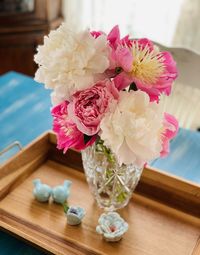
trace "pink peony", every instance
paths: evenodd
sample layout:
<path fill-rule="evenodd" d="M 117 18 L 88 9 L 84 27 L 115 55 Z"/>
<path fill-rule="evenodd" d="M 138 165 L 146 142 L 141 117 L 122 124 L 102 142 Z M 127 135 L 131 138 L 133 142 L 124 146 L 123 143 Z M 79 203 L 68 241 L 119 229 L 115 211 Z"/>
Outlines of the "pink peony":
<path fill-rule="evenodd" d="M 162 151 L 160 152 L 160 156 L 167 156 L 169 152 L 169 144 L 170 140 L 174 138 L 176 135 L 178 131 L 178 122 L 175 117 L 167 113 L 166 112 L 164 115 L 164 128 L 165 130 L 162 135 Z"/>
<path fill-rule="evenodd" d="M 129 35 L 125 36 L 124 38 L 120 39 L 120 33 L 118 25 L 114 26 L 116 27 L 113 27 L 109 34 L 108 33 L 107 40 L 108 40 L 110 45 L 113 49 L 118 49 L 116 48 L 120 45 L 122 46 L 126 46 L 131 47 L 132 45 L 132 41 L 134 40 L 129 39 Z"/>
<path fill-rule="evenodd" d="M 90 32 L 91 34 L 94 38 L 98 38 L 100 35 L 105 34 L 101 31 L 92 31 Z"/>
<path fill-rule="evenodd" d="M 115 86 L 120 90 L 125 88 L 133 82 L 136 84 L 137 88 L 148 93 L 151 101 L 159 101 L 159 96 L 163 93 L 167 95 L 171 94 L 171 87 L 173 82 L 177 77 L 177 72 L 176 63 L 173 58 L 169 52 L 160 52 L 157 47 L 154 46 L 152 42 L 147 39 L 141 39 L 137 40 L 133 40 L 131 49 L 129 48 L 132 58 L 130 56 L 123 60 L 123 63 L 118 60 L 118 63 L 121 64 L 122 72 L 114 78 Z M 120 59 L 122 56 L 116 51 L 114 52 L 118 55 L 112 58 L 115 59 Z"/>
<path fill-rule="evenodd" d="M 117 26 L 115 26 L 110 32 L 107 37 L 107 39 L 109 42 L 109 46 L 111 47 L 111 51 L 109 57 L 110 65 L 109 69 L 113 71 L 113 76 L 115 76 L 116 75 L 115 68 L 119 67 L 126 71 L 130 70 L 132 64 L 133 58 L 130 50 L 129 47 L 131 47 L 132 43 L 132 41 L 130 40 L 128 35 L 121 39 L 120 38 L 120 34 L 119 27 Z"/>
<path fill-rule="evenodd" d="M 107 39 L 109 43 L 110 48 L 110 52 L 109 57 L 110 65 L 108 70 L 106 70 L 106 75 L 111 78 L 116 76 L 118 73 L 118 69 L 120 70 L 121 68 L 126 71 L 129 71 L 131 68 L 133 60 L 132 54 L 129 48 L 133 45 L 132 44 L 133 40 L 130 40 L 128 35 L 121 39 L 120 38 L 120 33 L 118 25 L 114 27 L 113 27 L 109 34 L 108 33 Z M 103 32 L 99 31 L 92 31 L 91 34 L 94 38 L 98 38 L 101 34 L 105 34 Z"/>
<path fill-rule="evenodd" d="M 54 107 L 51 111 L 53 118 L 53 131 L 56 133 L 57 137 L 57 148 L 60 149 L 64 149 L 64 154 L 69 148 L 73 148 L 78 150 L 82 150 L 93 143 L 97 137 L 93 137 L 89 142 L 85 144 L 84 141 L 84 135 L 79 131 L 74 123 L 69 119 L 68 114 L 68 110 L 69 102 L 66 101 Z"/>
<path fill-rule="evenodd" d="M 146 38 L 140 38 L 142 39 L 137 39 L 132 41 L 132 45 L 131 46 L 134 44 L 138 43 L 143 50 L 144 50 L 145 47 L 149 47 L 147 48 L 151 51 L 153 51 L 154 47 L 153 43 L 148 39 Z"/>
<path fill-rule="evenodd" d="M 69 116 L 71 120 L 75 123 L 78 129 L 83 133 L 89 136 L 96 135 L 99 130 L 100 122 L 107 111 L 112 100 L 118 99 L 119 95 L 118 91 L 114 85 L 114 83 L 108 80 L 106 80 L 97 82 L 93 87 L 81 91 L 77 91 L 72 97 L 72 102 L 68 105 Z"/>

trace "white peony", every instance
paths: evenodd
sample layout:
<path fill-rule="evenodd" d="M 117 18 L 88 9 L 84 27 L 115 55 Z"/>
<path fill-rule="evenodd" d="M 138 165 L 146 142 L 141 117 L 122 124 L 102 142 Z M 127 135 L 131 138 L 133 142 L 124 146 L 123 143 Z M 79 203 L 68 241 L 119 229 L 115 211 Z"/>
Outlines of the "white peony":
<path fill-rule="evenodd" d="M 139 91 L 134 92 L 120 91 L 120 98 L 118 104 L 113 106 L 113 112 L 108 112 L 102 120 L 100 125 L 101 131 L 101 139 L 104 140 L 104 143 L 116 156 L 120 165 L 123 163 L 125 164 L 129 164 L 133 163 L 139 167 L 143 167 L 144 163 L 154 159 L 160 156 L 160 152 L 162 148 L 161 134 L 163 129 L 163 118 L 160 106 L 156 103 L 149 101 L 149 96 L 145 92 Z"/>
<path fill-rule="evenodd" d="M 109 67 L 108 52 L 108 47 L 106 35 L 102 35 L 95 39 L 91 34 L 89 30 L 81 31 L 75 31 L 69 28 L 64 22 L 57 30 L 51 31 L 49 35 L 44 37 L 44 45 L 38 46 L 38 52 L 34 58 L 35 62 L 39 65 L 39 67 L 35 75 L 35 80 L 39 82 L 44 83 L 46 88 L 49 88 L 54 90 L 52 97 L 54 103 L 58 103 L 68 99 L 72 94 L 78 90 L 81 90 L 91 86 L 104 72 Z"/>

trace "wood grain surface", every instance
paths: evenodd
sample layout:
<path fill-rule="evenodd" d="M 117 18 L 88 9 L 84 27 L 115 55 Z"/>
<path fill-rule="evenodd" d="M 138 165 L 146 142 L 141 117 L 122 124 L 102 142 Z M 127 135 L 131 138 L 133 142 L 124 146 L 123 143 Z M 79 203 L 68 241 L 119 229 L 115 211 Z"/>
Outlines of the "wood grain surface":
<path fill-rule="evenodd" d="M 74 151 L 70 151 L 64 156 L 54 148 L 55 137 L 51 134 L 45 134 L 2 167 L 5 173 L 1 175 L 0 184 L 0 226 L 5 229 L 55 254 L 70 254 L 74 255 L 89 254 L 94 254 L 151 255 L 198 255 L 200 250 L 200 222 L 199 197 L 200 187 L 191 183 L 187 183 L 173 177 L 151 169 L 145 169 L 140 183 L 137 190 L 128 206 L 119 212 L 129 224 L 129 229 L 120 242 L 116 243 L 106 243 L 95 231 L 99 216 L 102 212 L 96 205 L 89 190 L 83 173 L 81 167 L 80 155 Z M 72 185 L 71 194 L 69 200 L 69 205 L 79 205 L 85 208 L 87 213 L 81 225 L 77 226 L 70 226 L 66 224 L 66 219 L 61 206 L 56 204 L 51 201 L 48 203 L 39 203 L 33 197 L 32 192 L 33 188 L 32 181 L 35 178 L 41 178 L 42 181 L 52 186 L 63 183 L 64 179 L 68 179 L 72 181 Z M 190 208 L 185 209 L 184 200 L 185 196 L 185 202 Z M 6 175 L 6 168 L 9 170 Z"/>

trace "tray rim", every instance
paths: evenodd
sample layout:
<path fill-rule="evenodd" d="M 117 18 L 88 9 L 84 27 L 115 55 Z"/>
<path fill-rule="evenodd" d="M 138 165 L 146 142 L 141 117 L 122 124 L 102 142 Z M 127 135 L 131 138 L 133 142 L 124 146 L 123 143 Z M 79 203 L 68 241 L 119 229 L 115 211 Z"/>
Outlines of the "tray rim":
<path fill-rule="evenodd" d="M 200 196 L 200 186 L 177 177 L 170 174 L 167 174 L 159 170 L 150 167 L 146 167 L 143 173 L 141 181 L 142 185 L 154 183 L 160 187 L 164 185 L 168 189 L 172 189 L 176 188 L 177 193 L 183 192 L 188 195 L 191 201 L 195 202 Z M 47 145 L 44 150 L 44 153 L 47 154 L 50 146 L 55 150 L 56 137 L 53 132 L 46 132 L 35 139 L 32 143 L 25 147 L 22 151 L 18 153 L 14 156 L 2 166 L 0 168 L 0 175 L 3 168 L 5 174 L 1 176 L 0 180 L 0 200 L 1 198 L 1 192 L 3 197 L 7 195 L 4 192 L 4 186 L 2 189 L 1 184 L 4 182 L 8 184 L 11 181 L 11 182 L 20 176 L 25 171 L 31 167 L 33 167 L 33 169 L 37 168 L 37 164 L 30 165 L 31 163 L 25 165 L 20 173 L 15 169 L 13 171 L 13 163 L 21 157 L 28 153 L 39 146 L 41 142 Z M 33 237 L 31 240 L 30 236 L 31 230 L 28 235 L 20 233 L 13 228 L 11 224 L 9 226 L 9 221 L 3 223 L 4 216 L 6 215 L 1 214 L 2 208 L 0 211 L 0 228 L 9 230 L 16 235 L 20 235 L 28 241 L 35 244 Z M 189 220 L 191 224 L 196 224 L 200 226 L 199 218 L 194 215 L 186 214 L 189 216 Z M 139 189 L 138 194 L 148 199 L 149 198 L 146 193 Z M 39 156 L 39 160 L 40 164 L 48 159 L 46 157 Z M 200 245 L 198 242 L 193 254 L 198 254 L 198 252 Z M 73 247 L 69 247 L 74 251 L 68 254 L 77 254 L 78 251 Z M 165 206 L 169 206 L 168 204 L 162 203 L 152 198 L 153 202 L 160 203 Z M 81 155 L 76 151 L 71 149 L 71 153 L 74 153 L 74 155 Z M 43 247 L 47 250 L 54 253 L 56 251 L 47 249 L 49 247 Z M 185 214 L 185 212 L 179 209 L 178 212 Z M 81 252 L 79 249 L 80 254 L 85 254 L 83 249 Z M 176 208 L 170 207 L 172 209 L 176 211 Z M 8 165 L 8 172 L 5 170 Z M 8 214 L 7 219 L 10 218 Z M 167 185 L 165 182 L 167 179 Z M 15 187 L 11 185 L 11 188 Z M 16 186 L 19 184 L 17 182 Z M 11 180 L 9 178 L 12 177 Z"/>
<path fill-rule="evenodd" d="M 170 192 L 182 197 L 182 198 L 187 197 L 187 199 L 196 203 L 200 201 L 200 185 L 191 181 L 186 180 L 182 178 L 169 173 L 164 172 L 164 171 L 147 165 L 144 169 L 139 183 L 136 190 L 144 196 L 143 190 L 139 189 L 141 183 L 147 183 L 151 187 L 156 186 Z M 14 163 L 17 162 L 20 157 L 24 158 L 26 154 L 31 155 L 31 150 L 37 150 L 37 148 L 40 144 L 44 146 L 43 152 L 46 156 L 39 155 L 36 161 L 39 161 L 39 165 L 46 160 L 49 155 L 48 153 L 50 145 L 54 147 L 54 152 L 57 151 L 56 146 L 56 137 L 55 133 L 50 130 L 45 132 L 39 136 L 26 146 L 20 151 L 4 163 L 5 164 L 0 165 L 0 200 L 1 198 L 1 184 L 7 180 L 14 172 L 17 178 L 18 173 L 17 172 L 19 166 L 15 167 Z M 80 157 L 80 152 L 70 149 L 66 156 L 70 153 L 75 154 Z M 27 171 L 25 170 L 31 166 L 26 162 L 22 171 Z M 37 168 L 37 164 L 32 163 L 31 167 Z M 81 164 L 78 170 L 84 172 Z M 65 161 L 69 161 L 71 157 L 67 156 Z M 66 164 L 73 168 L 73 165 Z M 63 157 L 64 154 L 60 152 L 60 154 Z M 200 203 L 199 205 L 199 211 L 200 209 Z"/>
<path fill-rule="evenodd" d="M 22 148 L 23 149 L 19 151 L 4 162 L 2 163 L 4 164 L 0 164 L 0 173 L 1 175 L 1 170 L 11 163 L 12 161 L 16 159 L 21 155 L 25 153 L 26 153 L 27 150 L 31 148 L 41 140 L 45 138 L 52 144 L 56 145 L 56 135 L 52 130 L 48 130 L 43 133 L 36 138 L 27 145 Z M 183 183 L 187 185 L 195 187 L 200 189 L 200 184 L 183 178 L 179 176 L 169 173 L 164 170 L 155 167 L 149 166 L 151 165 L 147 165 L 144 167 L 145 171 L 143 171 L 143 175 L 150 177 L 149 174 L 153 175 L 158 174 L 160 177 L 172 179 L 175 181 Z M 78 153 L 80 153 L 80 152 L 74 149 L 69 149 L 70 151 L 74 151 Z M 0 175 L 0 179 L 4 177 L 1 177 Z M 199 197 L 200 199 L 200 195 L 199 193 Z M 151 173 L 149 171 L 150 169 Z"/>

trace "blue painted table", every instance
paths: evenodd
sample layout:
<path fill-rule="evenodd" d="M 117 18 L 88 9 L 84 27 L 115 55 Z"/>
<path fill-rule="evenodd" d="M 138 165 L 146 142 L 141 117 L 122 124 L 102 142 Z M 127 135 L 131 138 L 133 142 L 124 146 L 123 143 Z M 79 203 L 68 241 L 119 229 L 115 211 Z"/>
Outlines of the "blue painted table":
<path fill-rule="evenodd" d="M 166 171 L 172 174 L 182 177 L 187 180 L 195 182 L 200 183 L 200 132 L 182 129 L 179 129 L 179 132 L 176 138 L 172 141 L 170 145 L 171 153 L 167 157 L 155 160 L 152 164 L 152 166 Z"/>
<path fill-rule="evenodd" d="M 43 86 L 37 83 L 30 77 L 20 74 L 13 72 L 9 72 L 4 75 L 0 76 L 0 138 L 1 136 L 0 150 L 1 150 L 16 140 L 20 141 L 23 147 L 34 139 L 40 134 L 48 129 L 51 129 L 51 124 L 52 122 L 50 112 L 50 92 L 44 89 Z M 10 155 L 6 155 L 7 158 Z"/>
<path fill-rule="evenodd" d="M 50 92 L 42 86 L 29 77 L 15 72 L 10 72 L 0 76 L 0 135 L 1 141 L 0 146 L 0 150 L 16 140 L 20 141 L 24 147 L 26 145 L 46 130 L 51 129 L 52 119 L 50 113 Z M 171 173 L 195 182 L 200 182 L 200 133 L 196 132 L 192 132 L 188 130 L 180 129 L 178 136 L 171 142 L 171 153 L 167 158 L 155 160 L 152 164 L 152 166 L 165 170 Z M 3 232 L 0 232 L 0 254 L 3 255 L 20 255 L 27 254 L 31 255 L 44 254 L 44 253 Z M 0 161 L 7 159 L 15 151 L 13 150 L 5 155 Z"/>
<path fill-rule="evenodd" d="M 16 140 L 20 141 L 23 147 L 26 145 L 38 136 L 38 135 L 51 128 L 52 122 L 50 112 L 50 92 L 44 89 L 41 85 L 37 83 L 31 78 L 27 76 L 13 72 L 9 72 L 4 75 L 0 76 L 0 139 L 1 137 L 0 150 L 1 150 Z M 45 253 L 3 232 L 0 232 L 0 255 L 40 255 Z M 1 157 L 0 161 L 3 161 L 16 152 L 13 150 Z"/>

